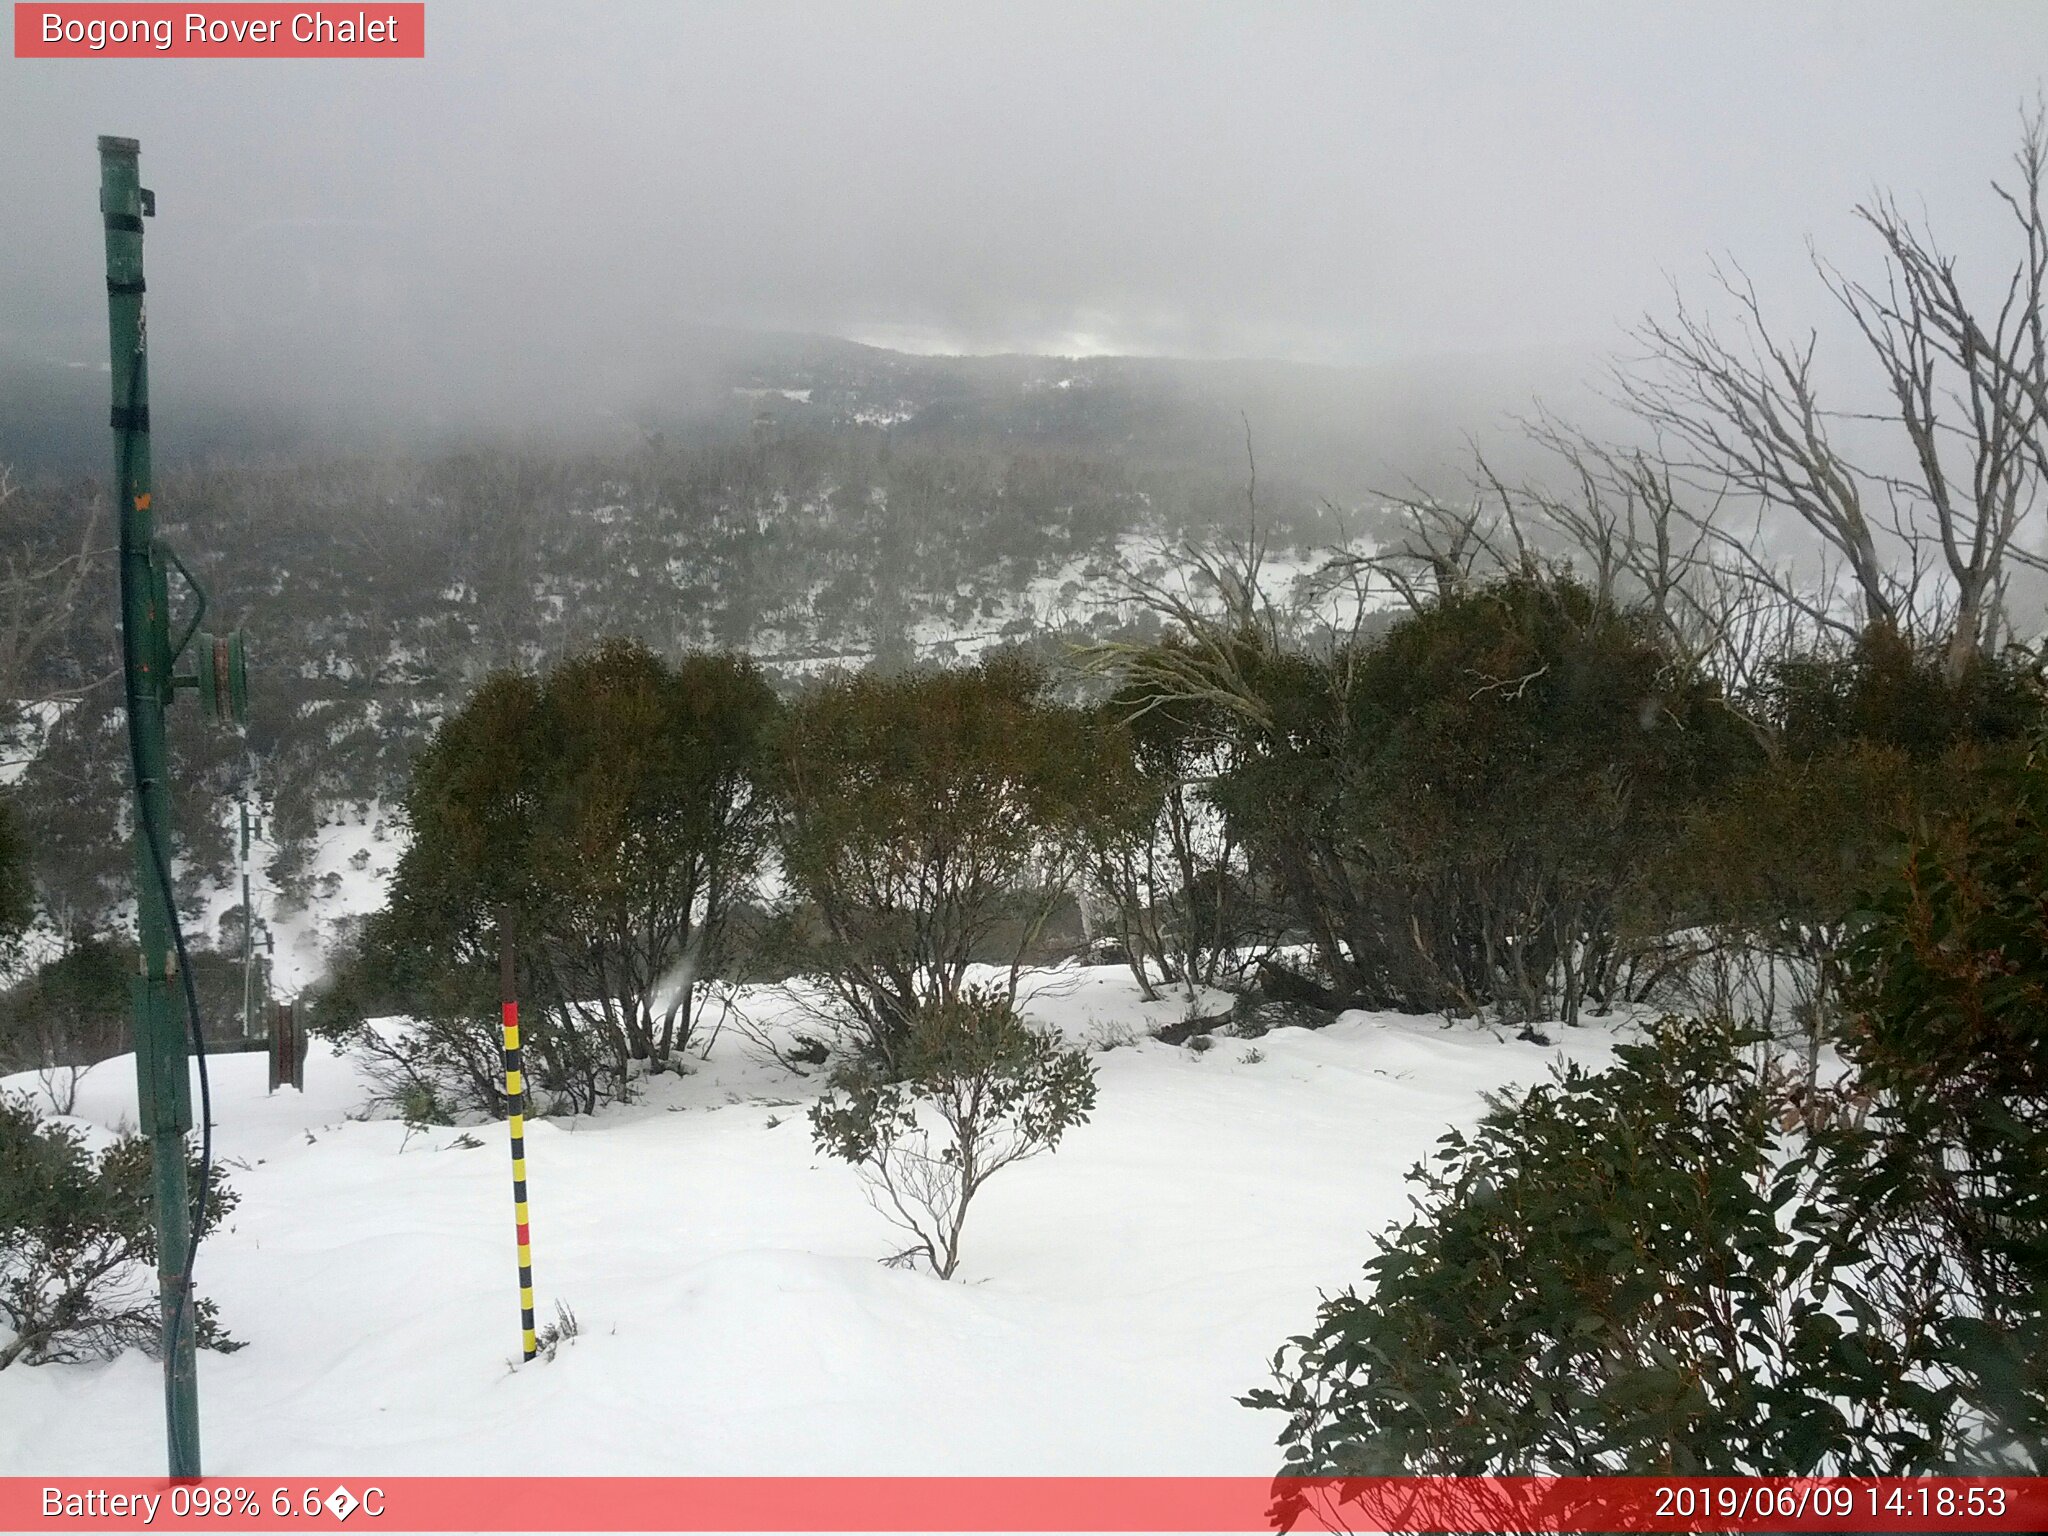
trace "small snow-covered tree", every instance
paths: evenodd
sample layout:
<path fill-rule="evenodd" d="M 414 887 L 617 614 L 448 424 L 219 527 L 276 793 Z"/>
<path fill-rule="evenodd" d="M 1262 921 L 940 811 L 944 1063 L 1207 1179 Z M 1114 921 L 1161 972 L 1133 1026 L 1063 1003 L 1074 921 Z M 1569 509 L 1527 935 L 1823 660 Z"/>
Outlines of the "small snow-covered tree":
<path fill-rule="evenodd" d="M 871 1202 L 914 1240 L 897 1259 L 925 1258 L 942 1280 L 951 1278 L 957 1266 L 964 1223 L 972 1200 L 993 1174 L 1023 1159 L 1055 1148 L 1068 1129 L 1087 1120 L 1097 1097 L 1094 1071 L 1085 1050 L 1065 1047 L 1056 1036 L 1029 1028 L 1000 993 L 972 988 L 954 999 L 928 1005 L 915 1014 L 892 1063 L 894 1076 L 872 1055 L 838 1072 L 832 1090 L 814 1106 L 809 1119 L 818 1148 L 860 1167 L 867 1182 Z"/>

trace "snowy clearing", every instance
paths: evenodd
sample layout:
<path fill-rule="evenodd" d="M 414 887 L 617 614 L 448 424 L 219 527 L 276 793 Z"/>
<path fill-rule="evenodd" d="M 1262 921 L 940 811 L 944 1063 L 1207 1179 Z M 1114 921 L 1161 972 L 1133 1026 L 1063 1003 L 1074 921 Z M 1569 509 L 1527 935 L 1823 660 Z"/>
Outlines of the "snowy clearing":
<path fill-rule="evenodd" d="M 265 1095 L 262 1055 L 214 1061 L 215 1150 L 243 1203 L 201 1252 L 197 1282 L 247 1349 L 199 1360 L 204 1449 L 209 1472 L 413 1474 L 1270 1474 L 1278 1420 L 1237 1406 L 1281 1341 L 1310 1323 L 1319 1293 L 1352 1283 L 1381 1226 L 1407 1209 L 1402 1176 L 1451 1124 L 1475 1120 L 1485 1091 L 1540 1079 L 1560 1052 L 1434 1018 L 1349 1013 L 1327 1029 L 1217 1038 L 1205 1053 L 1148 1039 L 1099 1051 L 1100 1107 L 1058 1150 L 997 1177 L 972 1209 L 958 1281 L 883 1267 L 896 1233 L 865 1202 L 856 1171 L 813 1152 L 805 1113 L 820 1084 L 774 1066 L 730 1028 L 689 1076 L 657 1078 L 638 1103 L 585 1119 L 528 1123 L 534 1252 L 541 1321 L 566 1301 L 582 1329 L 554 1358 L 521 1366 L 505 1128 L 412 1133 L 395 1119 L 353 1120 L 365 1096 L 352 1064 L 316 1047 L 304 1094 Z M 155 1474 L 164 1457 L 160 1368 L 135 1351 L 110 1363 L 0 1371 L 0 1474 Z M 1043 975 L 1026 1011 L 1077 1040 L 1111 1041 L 1179 1019 L 1185 1002 L 1144 1005 L 1121 967 Z M 81 1087 L 77 1117 L 102 1132 L 134 1123 L 133 1062 L 124 1056 L 97 1067 Z M 1562 1033 L 1573 1056 L 1602 1065 L 1615 1036 L 1598 1025 Z M 35 1091 L 33 1073 L 0 1085 Z"/>

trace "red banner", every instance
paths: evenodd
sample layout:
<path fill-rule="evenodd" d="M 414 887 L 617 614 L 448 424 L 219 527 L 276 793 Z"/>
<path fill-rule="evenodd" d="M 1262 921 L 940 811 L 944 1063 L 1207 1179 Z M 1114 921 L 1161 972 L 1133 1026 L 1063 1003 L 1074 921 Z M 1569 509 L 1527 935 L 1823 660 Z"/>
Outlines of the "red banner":
<path fill-rule="evenodd" d="M 174 1483 L 160 1479 L 0 1478 L 0 1530 L 422 1531 L 933 1532 L 1262 1532 L 1280 1529 L 1409 1532 L 1746 1532 L 2037 1531 L 2048 1529 L 2048 1478 L 1871 1479 L 1700 1477 L 1583 1479 L 1481 1478 L 1268 1479 L 1264 1478 L 630 1478 L 243 1478 Z"/>
<path fill-rule="evenodd" d="M 17 58 L 282 58 L 337 57 L 423 58 L 425 54 L 425 4 L 420 0 L 327 5 L 256 3 L 200 4 L 20 3 L 14 4 L 14 51 Z"/>

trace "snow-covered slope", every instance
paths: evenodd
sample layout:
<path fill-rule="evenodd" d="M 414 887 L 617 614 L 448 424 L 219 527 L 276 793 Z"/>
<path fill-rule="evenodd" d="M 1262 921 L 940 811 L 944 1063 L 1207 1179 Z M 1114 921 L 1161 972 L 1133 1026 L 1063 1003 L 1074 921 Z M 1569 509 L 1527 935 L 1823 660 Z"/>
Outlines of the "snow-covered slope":
<path fill-rule="evenodd" d="M 804 1113 L 818 1086 L 764 1060 L 730 1027 L 688 1077 L 658 1079 L 641 1102 L 594 1118 L 529 1124 L 534 1258 L 544 1320 L 558 1298 L 574 1309 L 582 1331 L 552 1359 L 521 1366 L 504 1128 L 409 1133 L 395 1120 L 351 1120 L 364 1095 L 352 1064 L 321 1050 L 308 1065 L 306 1093 L 266 1096 L 260 1055 L 215 1064 L 216 1150 L 243 1203 L 201 1254 L 199 1285 L 247 1349 L 200 1360 L 205 1451 L 209 1473 L 1269 1473 L 1278 1423 L 1236 1405 L 1281 1340 L 1310 1322 L 1319 1293 L 1354 1280 L 1376 1230 L 1407 1209 L 1402 1177 L 1450 1123 L 1475 1119 L 1485 1090 L 1542 1077 L 1557 1052 L 1435 1019 L 1351 1013 L 1327 1029 L 1219 1039 L 1204 1054 L 1148 1039 L 1099 1052 L 1099 1109 L 1056 1153 L 1005 1171 L 974 1205 L 955 1282 L 881 1266 L 895 1234 L 865 1202 L 856 1173 L 813 1152 Z M 0 1371 L 0 1474 L 152 1473 L 162 1467 L 159 1368 L 133 1352 L 113 1363 Z M 1126 972 L 1103 967 L 1041 976 L 1029 1011 L 1075 1038 L 1107 1044 L 1180 1017 L 1184 1004 L 1140 1005 Z M 102 1129 L 133 1121 L 132 1063 L 105 1062 L 83 1084 L 77 1113 Z M 1565 1032 L 1574 1055 L 1604 1060 L 1612 1035 L 1592 1028 Z"/>

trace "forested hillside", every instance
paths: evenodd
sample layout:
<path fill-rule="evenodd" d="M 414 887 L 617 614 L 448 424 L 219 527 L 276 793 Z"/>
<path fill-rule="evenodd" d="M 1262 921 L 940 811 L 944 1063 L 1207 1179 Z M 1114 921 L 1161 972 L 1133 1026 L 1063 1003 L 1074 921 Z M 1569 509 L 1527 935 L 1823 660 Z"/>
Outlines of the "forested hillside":
<path fill-rule="evenodd" d="M 632 447 L 570 451 L 510 438 L 437 453 L 228 456 L 167 471 L 157 492 L 162 526 L 222 612 L 248 630 L 256 674 L 246 742 L 176 734 L 186 894 L 225 877 L 232 856 L 223 806 L 250 779 L 265 810 L 273 876 L 294 896 L 321 806 L 392 798 L 404 789 L 407 763 L 435 722 L 495 667 L 542 665 L 606 636 L 635 636 L 668 655 L 699 647 L 744 647 L 783 681 L 835 664 L 892 666 L 973 654 L 997 642 L 1047 646 L 1119 633 L 1133 617 L 1112 576 L 1187 537 L 1245 524 L 1249 473 L 1242 424 L 1213 452 L 1174 463 L 1118 447 L 1136 436 L 1093 388 L 1037 373 L 1005 382 L 999 412 L 989 390 L 838 374 L 812 364 L 777 376 L 807 383 L 729 385 L 726 412 L 672 432 L 649 428 Z M 53 911 L 91 922 L 125 897 L 128 855 L 110 808 L 119 805 L 123 760 L 106 513 L 93 479 L 49 473 L 19 480 L 0 511 L 25 618 L 5 693 L 40 703 L 11 722 L 14 800 L 36 855 L 36 877 Z M 1336 518 L 1304 488 L 1269 470 L 1256 499 L 1266 533 L 1307 550 L 1335 539 Z"/>

